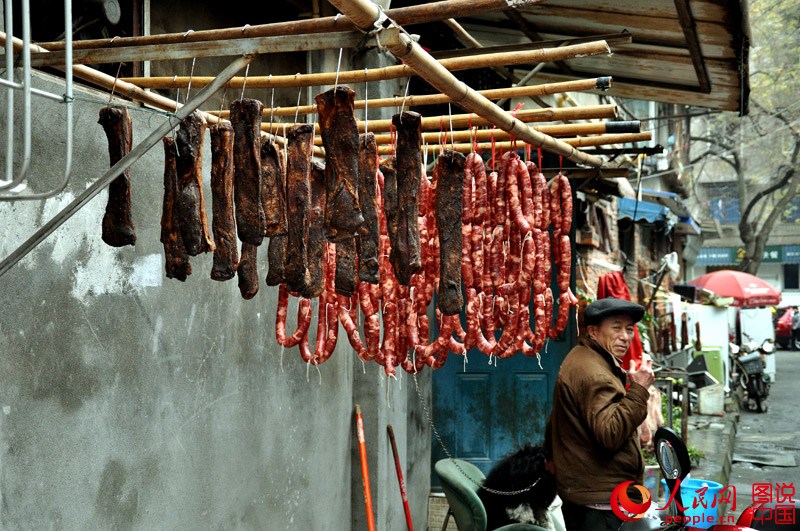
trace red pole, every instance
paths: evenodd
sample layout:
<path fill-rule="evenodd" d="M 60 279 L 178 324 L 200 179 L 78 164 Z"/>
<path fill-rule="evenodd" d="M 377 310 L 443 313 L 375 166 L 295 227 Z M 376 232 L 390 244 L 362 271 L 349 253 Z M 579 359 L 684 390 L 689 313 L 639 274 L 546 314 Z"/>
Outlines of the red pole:
<path fill-rule="evenodd" d="M 363 419 L 361 412 L 360 405 L 356 404 L 355 408 L 357 428 L 357 436 L 359 448 L 359 453 L 366 510 L 368 531 L 375 531 L 375 527 L 369 478 L 368 466 Z"/>
<path fill-rule="evenodd" d="M 399 485 L 401 496 L 403 503 L 408 530 L 413 531 L 413 525 L 404 481 L 402 469 L 394 435 L 392 427 L 390 423 L 387 428 L 391 444 Z"/>

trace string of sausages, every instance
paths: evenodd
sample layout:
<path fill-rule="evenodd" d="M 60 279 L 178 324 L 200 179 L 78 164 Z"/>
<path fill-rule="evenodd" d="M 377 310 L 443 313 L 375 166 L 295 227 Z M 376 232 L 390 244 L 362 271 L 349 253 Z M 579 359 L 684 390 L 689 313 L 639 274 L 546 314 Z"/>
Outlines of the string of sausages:
<path fill-rule="evenodd" d="M 443 149 L 429 178 L 420 156 L 420 114 L 403 111 L 392 119 L 397 144 L 393 156 L 380 161 L 373 133 L 359 135 L 353 113 L 354 91 L 341 85 L 316 97 L 326 164 L 312 161 L 314 127 L 306 125 L 293 126 L 286 133 L 286 149 L 259 138 L 260 104 L 251 100 L 233 102 L 233 141 L 217 141 L 212 152 L 212 197 L 216 251 L 212 278 L 225 281 L 238 272 L 243 297 L 252 298 L 258 290 L 256 250 L 265 236 L 269 242 L 267 284 L 279 286 L 274 336 L 283 348 L 298 347 L 303 362 L 319 366 L 331 357 L 337 345 L 340 323 L 359 360 L 380 363 L 387 375 L 395 376 L 398 366 L 409 373 L 442 366 L 450 354 L 462 355 L 475 348 L 491 358 L 508 358 L 519 351 L 528 356 L 539 355 L 547 339 L 561 336 L 577 299 L 570 290 L 572 193 L 568 179 L 561 173 L 549 184 L 537 166 L 511 150 L 498 158 L 496 171 L 488 171 L 479 153 L 461 154 Z M 187 248 L 181 218 L 170 213 L 180 201 L 180 181 L 171 158 L 165 166 L 165 200 L 162 236 L 167 254 L 167 274 L 183 280 L 175 271 Z M 296 299 L 295 329 L 288 333 L 287 321 L 291 298 Z M 234 230 L 243 244 L 240 260 L 235 251 Z M 550 287 L 555 265 L 557 294 Z"/>

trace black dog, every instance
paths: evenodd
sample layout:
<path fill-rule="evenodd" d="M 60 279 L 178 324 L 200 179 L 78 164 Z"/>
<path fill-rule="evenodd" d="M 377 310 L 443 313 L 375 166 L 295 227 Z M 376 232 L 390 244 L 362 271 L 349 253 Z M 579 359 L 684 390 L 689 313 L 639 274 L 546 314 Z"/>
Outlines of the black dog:
<path fill-rule="evenodd" d="M 523 492 L 512 495 L 495 494 L 481 487 L 478 493 L 486 509 L 488 522 L 487 529 L 492 530 L 511 523 L 528 523 L 551 529 L 547 510 L 556 495 L 555 479 L 545 468 L 545 450 L 540 446 L 525 445 L 518 451 L 505 457 L 494 466 L 482 486 L 498 491 L 507 492 L 529 489 Z"/>

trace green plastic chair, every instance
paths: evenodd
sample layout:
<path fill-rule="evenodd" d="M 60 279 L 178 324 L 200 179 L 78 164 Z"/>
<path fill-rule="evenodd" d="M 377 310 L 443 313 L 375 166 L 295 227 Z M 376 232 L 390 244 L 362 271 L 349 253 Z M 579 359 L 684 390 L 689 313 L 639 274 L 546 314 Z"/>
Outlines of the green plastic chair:
<path fill-rule="evenodd" d="M 441 482 L 442 487 L 450 508 L 441 531 L 446 529 L 451 513 L 454 518 L 459 531 L 487 531 L 487 518 L 486 511 L 477 493 L 479 487 L 471 480 L 481 484 L 485 478 L 484 474 L 475 466 L 468 462 L 457 459 L 443 459 L 435 463 L 434 469 Z M 548 531 L 539 526 L 528 524 L 511 524 L 496 529 L 500 531 Z"/>

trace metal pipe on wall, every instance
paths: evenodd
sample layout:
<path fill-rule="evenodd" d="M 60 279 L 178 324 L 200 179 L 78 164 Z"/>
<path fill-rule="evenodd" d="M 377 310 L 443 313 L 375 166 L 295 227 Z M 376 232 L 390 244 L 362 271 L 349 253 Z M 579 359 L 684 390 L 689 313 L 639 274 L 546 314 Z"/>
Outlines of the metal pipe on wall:
<path fill-rule="evenodd" d="M 0 277 L 4 274 L 76 213 L 119 175 L 131 166 L 163 137 L 216 92 L 229 79 L 253 60 L 255 56 L 243 56 L 235 60 L 218 75 L 217 81 L 200 90 L 194 97 L 176 111 L 175 116 L 171 116 L 148 135 L 146 139 L 139 143 L 126 155 L 122 158 L 57 214 L 47 222 L 0 263 Z"/>

